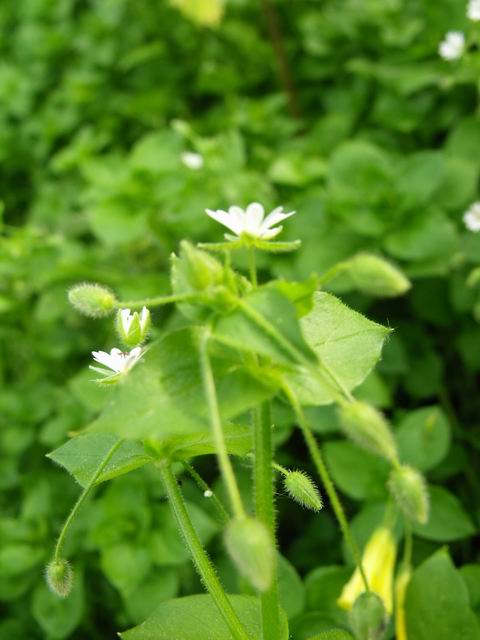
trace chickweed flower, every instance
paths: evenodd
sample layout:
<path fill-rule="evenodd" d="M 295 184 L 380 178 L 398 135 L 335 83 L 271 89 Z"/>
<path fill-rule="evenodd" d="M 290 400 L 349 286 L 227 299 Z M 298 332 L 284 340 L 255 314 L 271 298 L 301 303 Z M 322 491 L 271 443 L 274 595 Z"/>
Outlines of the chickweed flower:
<path fill-rule="evenodd" d="M 109 353 L 102 351 L 97 352 L 93 350 L 92 354 L 96 362 L 107 368 L 92 366 L 89 367 L 104 377 L 95 381 L 105 384 L 117 382 L 122 377 L 126 375 L 140 359 L 143 353 L 141 347 L 136 347 L 128 353 L 123 352 L 117 348 L 113 348 Z"/>
<path fill-rule="evenodd" d="M 242 236 L 265 240 L 269 240 L 277 236 L 281 231 L 283 226 L 274 226 L 289 217 L 295 214 L 295 211 L 285 213 L 282 207 L 277 207 L 265 217 L 265 211 L 263 206 L 258 203 L 251 203 L 245 210 L 237 206 L 231 206 L 228 211 L 206 209 L 206 213 L 212 218 L 232 231 L 236 235 L 225 234 L 226 240 L 236 241 Z"/>
<path fill-rule="evenodd" d="M 146 339 L 150 324 L 150 311 L 144 306 L 139 314 L 138 312 L 131 313 L 130 309 L 127 308 L 118 310 L 116 325 L 119 336 L 123 343 L 129 347 L 135 347 L 141 344 Z"/>
<path fill-rule="evenodd" d="M 192 170 L 200 170 L 204 164 L 204 160 L 202 155 L 194 152 L 185 151 L 181 155 L 181 160 L 185 167 Z"/>
<path fill-rule="evenodd" d="M 390 616 L 392 612 L 392 602 L 393 576 L 396 554 L 396 544 L 391 529 L 385 526 L 381 526 L 374 531 L 365 548 L 362 558 L 362 562 L 370 590 L 382 599 L 386 611 Z M 352 577 L 345 586 L 337 602 L 339 606 L 347 610 L 351 610 L 356 600 L 365 590 L 364 584 L 358 566 Z"/>
<path fill-rule="evenodd" d="M 471 205 L 469 209 L 464 213 L 463 218 L 464 223 L 467 229 L 475 233 L 480 232 L 480 202 L 476 202 Z"/>
<path fill-rule="evenodd" d="M 461 58 L 465 50 L 465 35 L 459 31 L 449 31 L 446 35 L 444 39 L 440 44 L 438 50 L 440 56 L 445 60 L 452 61 Z"/>
<path fill-rule="evenodd" d="M 467 8 L 467 16 L 470 20 L 475 21 L 480 21 L 480 0 L 470 0 L 470 1 Z"/>

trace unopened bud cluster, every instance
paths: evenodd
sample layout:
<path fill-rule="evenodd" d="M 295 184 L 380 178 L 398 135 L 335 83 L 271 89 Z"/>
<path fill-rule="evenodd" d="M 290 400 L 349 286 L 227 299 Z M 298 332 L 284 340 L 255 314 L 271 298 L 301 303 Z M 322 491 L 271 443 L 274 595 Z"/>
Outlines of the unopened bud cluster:
<path fill-rule="evenodd" d="M 51 591 L 61 598 L 65 598 L 70 594 L 73 584 L 73 571 L 71 565 L 67 560 L 60 558 L 61 559 L 53 560 L 47 565 L 45 574 L 47 585 Z"/>
<path fill-rule="evenodd" d="M 348 261 L 349 269 L 349 274 L 356 287 L 361 291 L 369 295 L 381 297 L 393 297 L 401 295 L 407 292 L 411 286 L 410 282 L 400 270 L 389 262 L 382 258 L 372 254 L 362 253 L 355 256 Z"/>
<path fill-rule="evenodd" d="M 97 284 L 85 283 L 73 286 L 68 293 L 68 298 L 70 302 L 78 311 L 84 315 L 95 318 L 108 316 L 116 308 L 117 300 L 114 294 L 107 288 Z"/>
<path fill-rule="evenodd" d="M 424 524 L 428 521 L 429 511 L 429 501 L 426 483 L 421 473 L 409 466 L 405 465 L 394 468 L 391 472 L 388 483 L 389 489 L 397 504 L 407 518 L 412 521 Z"/>
<path fill-rule="evenodd" d="M 388 423 L 384 416 L 376 409 L 367 403 L 355 400 L 340 407 L 339 412 L 339 418 L 341 427 L 347 436 L 350 439 L 359 446 L 390 461 L 397 460 L 397 453 L 396 444 Z"/>
<path fill-rule="evenodd" d="M 283 482 L 286 490 L 292 499 L 302 506 L 317 512 L 321 510 L 323 506 L 322 498 L 316 485 L 310 477 L 303 471 L 296 470 L 294 471 L 286 471 Z"/>
<path fill-rule="evenodd" d="M 258 519 L 247 517 L 233 519 L 226 527 L 224 539 L 226 548 L 238 571 L 259 591 L 265 591 L 270 587 L 273 577 L 273 572 L 275 553 L 273 542 L 267 529 Z"/>

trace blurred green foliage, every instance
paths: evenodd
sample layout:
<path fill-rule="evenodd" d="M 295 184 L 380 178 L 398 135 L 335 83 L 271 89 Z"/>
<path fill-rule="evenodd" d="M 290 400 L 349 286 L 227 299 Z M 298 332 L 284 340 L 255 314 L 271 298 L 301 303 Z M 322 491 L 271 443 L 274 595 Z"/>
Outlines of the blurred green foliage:
<path fill-rule="evenodd" d="M 78 577 L 70 599 L 58 602 L 45 588 L 42 574 L 61 524 L 80 489 L 44 456 L 94 419 L 110 393 L 93 385 L 86 367 L 91 350 L 113 344 L 110 323 L 87 321 L 68 307 L 66 289 L 80 280 L 101 281 L 127 300 L 168 291 L 166 263 L 181 239 L 218 240 L 222 234 L 202 210 L 256 201 L 298 210 L 285 229 L 285 239 L 302 238 L 303 248 L 294 255 L 262 258 L 261 270 L 296 279 L 321 272 L 362 250 L 380 252 L 400 264 L 415 284 L 406 297 L 380 303 L 354 292 L 347 275 L 333 282 L 350 304 L 395 329 L 379 368 L 355 394 L 392 413 L 402 458 L 426 472 L 432 487 L 432 521 L 416 528 L 415 562 L 423 560 L 447 541 L 460 574 L 438 553 L 421 565 L 412 585 L 422 595 L 434 569 L 440 583 L 464 580 L 478 613 L 478 556 L 471 539 L 479 526 L 480 483 L 476 473 L 480 454 L 478 376 L 480 372 L 480 291 L 467 277 L 480 262 L 480 237 L 464 230 L 460 216 L 478 196 L 480 129 L 477 80 L 437 57 L 437 46 L 447 29 L 466 28 L 465 7 L 457 0 L 304 0 L 276 2 L 301 110 L 301 120 L 292 118 L 277 78 L 275 57 L 259 5 L 251 0 L 229 0 L 222 22 L 213 30 L 197 24 L 166 2 L 115 0 L 23 0 L 0 3 L 0 199 L 2 203 L 0 249 L 0 638 L 99 639 L 144 620 L 159 601 L 200 589 L 163 497 L 162 485 L 151 468 L 142 469 L 102 487 L 81 513 L 67 547 Z M 345 621 L 334 603 L 348 574 L 335 525 L 329 513 L 309 516 L 279 494 L 280 511 L 281 582 L 295 640 L 303 640 Z M 314 430 L 328 440 L 324 453 L 345 498 L 357 538 L 362 545 L 385 512 L 385 465 L 340 439 L 335 415 L 327 407 L 309 410 Z M 220 545 L 214 513 L 189 480 L 183 482 L 194 520 L 232 590 L 239 589 Z M 275 410 L 281 464 L 304 466 L 305 451 L 292 430 L 292 415 L 282 407 Z M 181 161 L 186 150 L 202 154 L 204 166 L 193 170 Z M 176 322 L 163 311 L 154 315 L 157 322 Z M 237 469 L 247 486 L 250 469 Z M 204 464 L 205 475 L 214 481 L 210 465 Z M 429 608 L 420 597 L 414 606 Z"/>

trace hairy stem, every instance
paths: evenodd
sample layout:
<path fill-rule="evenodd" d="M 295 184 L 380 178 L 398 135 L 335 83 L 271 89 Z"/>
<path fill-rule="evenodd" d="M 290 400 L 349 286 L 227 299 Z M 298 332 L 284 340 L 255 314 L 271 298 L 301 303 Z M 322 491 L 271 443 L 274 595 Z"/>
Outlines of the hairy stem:
<path fill-rule="evenodd" d="M 182 464 L 204 495 L 208 496 L 212 501 L 213 505 L 214 505 L 220 520 L 223 525 L 227 524 L 229 520 L 229 515 L 221 502 L 215 494 L 192 465 L 183 460 Z"/>
<path fill-rule="evenodd" d="M 194 528 L 188 513 L 175 476 L 168 461 L 164 461 L 158 464 L 173 514 L 201 578 L 207 590 L 217 606 L 232 635 L 235 640 L 249 640 L 249 637 L 232 606 L 221 584 L 213 566 Z"/>
<path fill-rule="evenodd" d="M 226 486 L 234 515 L 239 518 L 245 517 L 245 511 L 236 479 L 228 453 L 219 410 L 214 377 L 208 351 L 209 335 L 207 331 L 202 336 L 200 342 L 200 359 L 201 371 L 205 395 L 209 412 L 211 426 L 216 447 L 216 451 L 221 473 Z"/>
<path fill-rule="evenodd" d="M 170 304 L 193 301 L 198 300 L 200 296 L 196 293 L 192 294 L 173 294 L 165 296 L 161 296 L 132 301 L 119 301 L 115 303 L 115 308 L 128 308 L 132 310 L 140 309 L 144 306 L 149 307 L 155 307 Z"/>
<path fill-rule="evenodd" d="M 284 391 L 287 396 L 294 411 L 308 448 L 309 452 L 326 491 L 345 540 L 352 554 L 354 561 L 360 572 L 366 591 L 369 591 L 368 581 L 363 566 L 359 549 L 353 537 L 342 505 L 322 455 L 318 444 L 313 434 L 304 414 L 303 409 L 292 389 L 286 384 L 284 384 Z"/>
<path fill-rule="evenodd" d="M 255 505 L 257 518 L 267 527 L 273 543 L 276 546 L 276 524 L 274 500 L 274 491 L 272 465 L 273 459 L 270 406 L 267 401 L 253 410 L 254 454 L 254 469 Z M 271 585 L 269 589 L 261 594 L 262 636 L 263 640 L 276 640 L 279 636 L 279 613 L 277 572 L 275 566 Z"/>
<path fill-rule="evenodd" d="M 118 440 L 107 453 L 88 483 L 83 490 L 63 526 L 55 546 L 54 557 L 55 562 L 60 559 L 66 535 L 80 508 L 87 497 L 93 488 L 98 479 L 114 454 L 122 444 L 123 440 Z"/>

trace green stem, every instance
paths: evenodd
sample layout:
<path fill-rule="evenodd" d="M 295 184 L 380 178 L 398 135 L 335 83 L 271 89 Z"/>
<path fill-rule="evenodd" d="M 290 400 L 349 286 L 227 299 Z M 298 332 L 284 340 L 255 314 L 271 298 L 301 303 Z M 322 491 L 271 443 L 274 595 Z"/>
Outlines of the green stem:
<path fill-rule="evenodd" d="M 345 261 L 337 264 L 328 270 L 322 275 L 317 278 L 317 284 L 320 289 L 329 282 L 334 279 L 340 275 L 349 268 L 349 261 Z"/>
<path fill-rule="evenodd" d="M 169 304 L 193 301 L 198 300 L 200 296 L 196 293 L 192 294 L 174 294 L 166 296 L 161 296 L 132 301 L 119 301 L 115 303 L 115 308 L 128 308 L 132 310 L 140 309 L 144 306 L 149 307 L 155 307 Z"/>
<path fill-rule="evenodd" d="M 369 591 L 368 581 L 363 566 L 359 549 L 353 537 L 339 497 L 336 490 L 327 467 L 324 461 L 318 444 L 305 417 L 303 410 L 295 394 L 287 384 L 284 384 L 284 390 L 296 415 L 298 422 L 303 434 L 312 459 L 326 491 L 340 527 L 345 540 L 351 551 L 354 561 L 360 572 L 366 591 Z"/>
<path fill-rule="evenodd" d="M 206 494 L 212 502 L 215 507 L 221 522 L 223 525 L 227 524 L 230 518 L 222 503 L 196 470 L 192 465 L 185 461 L 181 462 L 204 495 Z"/>
<path fill-rule="evenodd" d="M 205 395 L 209 412 L 211 426 L 216 447 L 217 456 L 222 476 L 226 485 L 233 512 L 236 518 L 242 518 L 246 515 L 238 486 L 228 453 L 219 410 L 214 377 L 208 351 L 209 334 L 206 330 L 200 339 L 200 361 L 201 371 Z"/>
<path fill-rule="evenodd" d="M 248 250 L 249 260 L 249 270 L 251 283 L 253 288 L 257 288 L 258 284 L 257 272 L 256 265 L 256 261 L 255 248 L 251 246 Z"/>
<path fill-rule="evenodd" d="M 219 580 L 214 568 L 194 528 L 188 513 L 181 493 L 178 486 L 177 480 L 173 473 L 169 462 L 163 461 L 158 465 L 160 470 L 172 511 L 200 576 L 207 590 L 217 606 L 232 635 L 235 640 L 250 640 Z"/>
<path fill-rule="evenodd" d="M 272 437 L 271 433 L 272 429 L 269 403 L 265 402 L 253 411 L 254 454 L 255 452 L 254 472 L 255 500 L 256 516 L 267 528 L 271 537 L 272 544 L 276 546 L 274 491 L 272 466 L 273 458 Z M 263 640 L 277 640 L 279 636 L 279 612 L 277 570 L 275 565 L 271 587 L 261 594 L 262 636 Z"/>
<path fill-rule="evenodd" d="M 119 440 L 112 446 L 87 484 L 76 502 L 63 526 L 56 544 L 54 554 L 54 561 L 58 561 L 61 555 L 66 535 L 80 508 L 97 481 L 103 471 L 111 459 L 114 454 L 123 442 L 123 440 Z"/>

